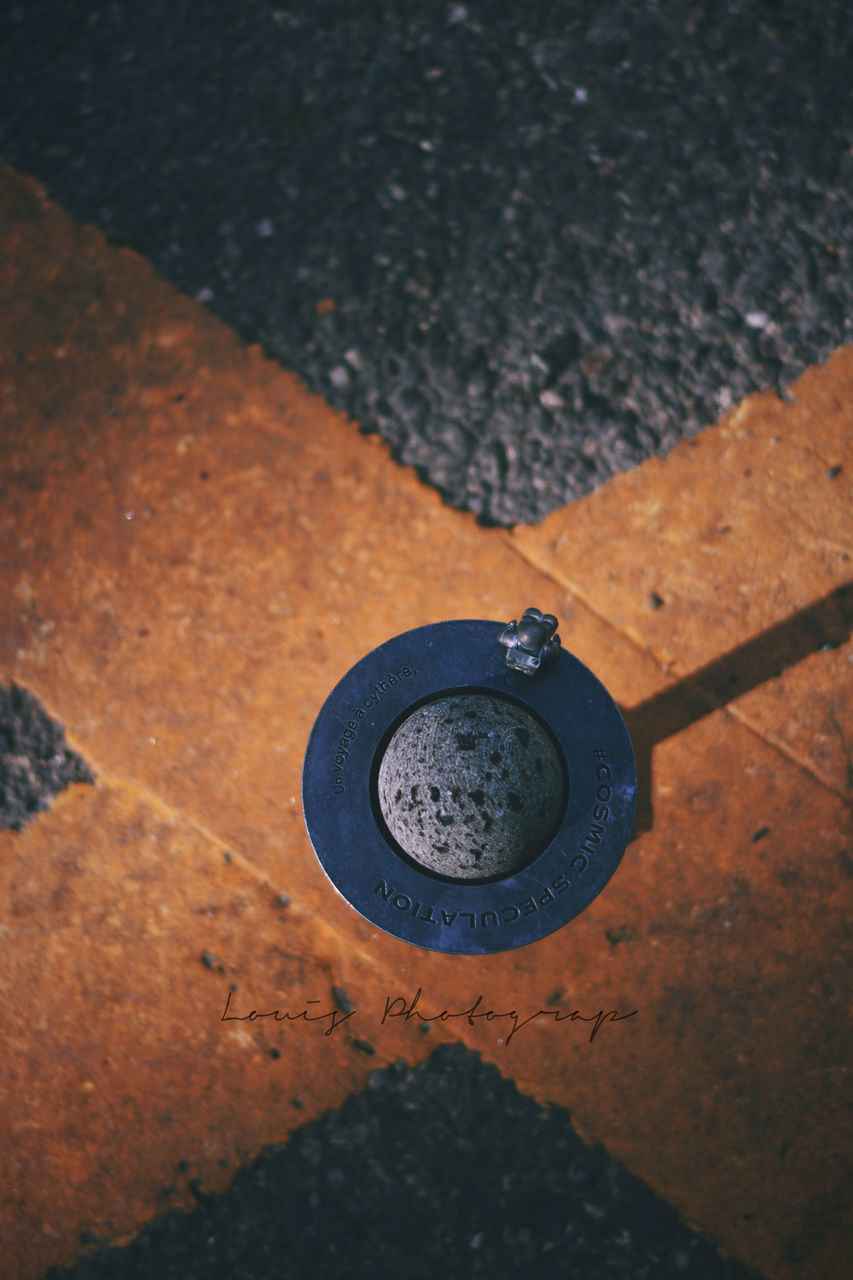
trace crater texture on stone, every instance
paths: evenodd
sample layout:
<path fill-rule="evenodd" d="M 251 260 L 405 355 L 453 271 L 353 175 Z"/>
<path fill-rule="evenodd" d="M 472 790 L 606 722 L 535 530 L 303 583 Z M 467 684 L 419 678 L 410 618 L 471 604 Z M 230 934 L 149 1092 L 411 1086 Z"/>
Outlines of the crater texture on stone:
<path fill-rule="evenodd" d="M 411 858 L 435 873 L 455 879 L 480 880 L 517 873 L 544 849 L 556 829 L 563 805 L 565 782 L 558 750 L 539 720 L 521 706 L 488 693 L 453 694 L 421 706 L 404 721 L 390 740 L 378 772 L 379 807 L 392 837 Z"/>

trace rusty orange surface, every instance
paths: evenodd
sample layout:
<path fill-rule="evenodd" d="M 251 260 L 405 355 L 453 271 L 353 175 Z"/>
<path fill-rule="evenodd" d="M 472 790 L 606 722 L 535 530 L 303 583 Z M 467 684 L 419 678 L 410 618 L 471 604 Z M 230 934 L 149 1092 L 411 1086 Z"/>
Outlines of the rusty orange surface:
<path fill-rule="evenodd" d="M 78 786 L 59 798 L 50 812 L 23 833 L 0 832 L 0 891 L 3 903 L 3 1186 L 2 1201 L 3 1275 L 40 1275 L 48 1263 L 73 1256 L 82 1229 L 105 1241 L 123 1238 L 159 1208 L 194 1205 L 191 1182 L 222 1189 L 239 1163 L 364 1086 L 377 1061 L 372 1045 L 340 1007 L 348 988 L 369 992 L 375 979 L 368 966 L 350 956 L 345 985 L 336 943 L 296 901 L 288 902 L 218 843 L 131 784 L 101 781 L 96 788 Z M 383 1062 L 406 1051 L 426 1053 L 429 1043 L 412 1045 L 390 1024 L 382 1043 Z M 322 1073 L 305 1069 L 312 1061 L 322 1064 Z"/>
<path fill-rule="evenodd" d="M 801 630 L 818 630 L 809 613 L 830 593 L 853 583 L 853 349 L 839 349 L 825 366 L 809 369 L 792 390 L 790 404 L 769 393 L 749 397 L 713 429 L 681 445 L 667 459 L 653 459 L 638 470 L 618 476 L 592 499 L 550 516 L 540 527 L 516 531 L 514 542 L 533 565 L 553 577 L 644 650 L 671 676 L 688 677 L 723 655 L 801 616 Z M 762 656 L 760 643 L 744 656 L 740 675 L 758 677 L 759 688 L 733 701 L 731 713 L 813 773 L 839 795 L 850 797 L 850 728 L 844 691 L 849 684 L 851 645 L 778 675 L 773 662 L 785 648 L 784 641 Z M 849 618 L 850 592 L 843 605 Z"/>
<path fill-rule="evenodd" d="M 0 678 L 30 687 L 99 774 L 97 786 L 68 791 L 24 833 L 0 838 L 0 1019 L 14 1054 L 0 1069 L 0 1107 L 15 1120 L 0 1158 L 13 1171 L 1 1211 L 9 1274 L 33 1276 L 80 1250 L 80 1231 L 120 1239 L 170 1203 L 188 1203 L 186 1177 L 221 1187 L 239 1162 L 361 1086 L 377 1065 L 421 1058 L 441 1034 L 464 1038 L 538 1099 L 567 1106 L 580 1133 L 606 1147 L 724 1248 L 773 1278 L 842 1276 L 851 1236 L 842 1179 L 849 1142 L 848 926 L 850 907 L 850 645 L 802 655 L 801 636 L 829 594 L 849 582 L 852 352 L 844 350 L 800 381 L 791 404 L 756 396 L 668 459 L 649 463 L 531 530 L 487 530 L 452 510 L 298 382 L 157 278 L 147 263 L 73 223 L 30 182 L 0 169 L 0 484 Z M 308 845 L 298 804 L 301 762 L 313 719 L 334 682 L 366 651 L 404 629 L 452 616 L 509 619 L 530 603 L 559 614 L 564 639 L 625 707 L 642 751 L 647 820 L 607 889 L 578 920 L 535 946 L 479 959 L 425 953 L 374 930 L 333 893 Z M 249 1000 L 292 1008 L 345 990 L 355 1012 L 328 1037 L 304 1022 L 285 1025 L 279 1046 L 266 1023 L 222 1024 L 222 999 L 232 981 Z M 462 1013 L 480 994 L 495 1020 L 452 1018 L 424 1033 L 415 1019 L 380 1021 L 385 1001 L 421 989 L 424 1013 Z M 603 1025 L 541 1015 L 509 1037 L 513 1019 L 549 1009 L 638 1013 Z M 723 688 L 715 665 L 734 652 L 737 681 Z"/>

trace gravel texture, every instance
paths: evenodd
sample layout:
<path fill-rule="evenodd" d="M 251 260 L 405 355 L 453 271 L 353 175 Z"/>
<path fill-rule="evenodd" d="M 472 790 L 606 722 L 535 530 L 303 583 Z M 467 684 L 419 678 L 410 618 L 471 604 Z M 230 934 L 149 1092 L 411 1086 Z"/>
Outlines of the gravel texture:
<path fill-rule="evenodd" d="M 51 719 L 35 697 L 27 690 L 13 685 L 10 689 L 0 685 L 0 827 L 20 831 L 40 812 L 47 810 L 53 798 L 70 784 L 79 782 L 92 783 L 96 777 L 83 759 L 68 747 L 62 727 Z"/>
<path fill-rule="evenodd" d="M 528 711 L 504 699 L 484 694 L 456 694 L 422 705 L 403 722 L 390 740 L 378 772 L 378 804 L 390 833 L 405 852 L 419 864 L 443 877 L 469 882 L 507 876 L 521 870 L 547 846 L 559 824 L 564 806 L 564 773 L 559 754 L 547 731 Z"/>
<path fill-rule="evenodd" d="M 583 1146 L 564 1111 L 539 1107 L 475 1054 L 457 1045 L 439 1048 L 427 1061 L 411 1071 L 402 1063 L 374 1073 L 365 1092 L 297 1133 L 287 1146 L 269 1148 L 250 1166 L 238 1172 L 227 1194 L 209 1198 L 197 1187 L 198 1209 L 189 1215 L 173 1210 L 155 1221 L 126 1248 L 105 1250 L 80 1260 L 72 1270 L 53 1269 L 45 1280 L 220 1280 L 326 1280 L 431 1280 L 439 1274 L 453 1280 L 525 1280 L 583 1276 L 585 1280 L 746 1280 L 748 1273 L 735 1262 L 722 1260 L 709 1242 L 689 1231 L 669 1208 L 599 1149 Z"/>
<path fill-rule="evenodd" d="M 298 372 L 332 403 L 384 438 L 450 502 L 500 525 L 532 521 L 707 424 L 756 388 L 784 389 L 801 371 L 853 336 L 853 9 L 847 0 L 622 1 L 568 0 L 526 7 L 489 0 L 455 3 L 229 0 L 207 8 L 186 0 L 139 4 L 58 1 L 7 4 L 0 19 L 0 153 L 38 178 L 71 212 L 147 255 L 158 270 Z"/>

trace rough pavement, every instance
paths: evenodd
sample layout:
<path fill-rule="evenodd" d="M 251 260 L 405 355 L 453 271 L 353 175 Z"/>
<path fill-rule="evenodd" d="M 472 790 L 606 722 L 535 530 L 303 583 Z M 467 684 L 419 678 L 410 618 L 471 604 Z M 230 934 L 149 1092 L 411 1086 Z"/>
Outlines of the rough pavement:
<path fill-rule="evenodd" d="M 159 272 L 306 379 L 327 401 L 385 440 L 453 505 L 505 526 L 534 520 L 716 420 L 749 393 L 767 388 L 779 391 L 853 335 L 853 12 L 847 0 L 707 3 L 702 0 L 609 4 L 580 0 L 524 8 L 491 0 L 435 5 L 324 0 L 292 4 L 230 0 L 204 12 L 188 0 L 134 4 L 64 0 L 60 3 L 8 5 L 0 16 L 0 155 L 41 180 L 70 213 L 147 256 Z"/>

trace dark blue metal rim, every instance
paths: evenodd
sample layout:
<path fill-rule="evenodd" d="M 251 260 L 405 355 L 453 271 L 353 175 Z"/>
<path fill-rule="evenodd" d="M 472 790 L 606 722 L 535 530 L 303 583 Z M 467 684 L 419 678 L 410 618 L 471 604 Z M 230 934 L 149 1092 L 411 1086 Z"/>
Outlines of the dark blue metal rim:
<path fill-rule="evenodd" d="M 553 664 L 533 677 L 508 670 L 498 639 L 503 623 L 477 620 L 436 623 L 399 635 L 367 655 L 346 674 L 323 705 L 310 737 L 303 772 L 303 809 L 308 832 L 321 865 L 337 890 L 363 916 L 385 932 L 419 947 L 456 954 L 486 954 L 515 948 L 547 936 L 584 910 L 614 874 L 630 837 L 636 804 L 636 768 L 630 739 L 622 717 L 606 689 L 584 665 L 563 649 Z M 547 726 L 563 754 L 568 778 L 568 801 L 558 830 L 543 852 L 520 872 L 484 884 L 444 881 L 400 856 L 388 839 L 374 811 L 370 784 L 378 752 L 388 738 L 390 728 L 425 699 L 461 689 L 491 692 L 525 706 Z"/>

